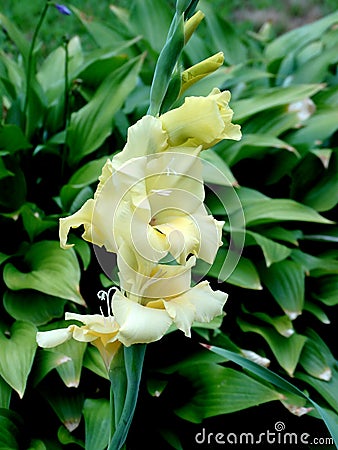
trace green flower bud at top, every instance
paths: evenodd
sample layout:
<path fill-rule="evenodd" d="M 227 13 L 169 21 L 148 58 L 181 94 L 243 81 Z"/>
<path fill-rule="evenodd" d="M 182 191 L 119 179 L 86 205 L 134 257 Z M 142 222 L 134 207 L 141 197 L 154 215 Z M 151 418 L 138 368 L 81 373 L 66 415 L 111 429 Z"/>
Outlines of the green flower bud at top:
<path fill-rule="evenodd" d="M 185 91 L 191 86 L 201 79 L 217 70 L 222 65 L 224 61 L 224 57 L 223 52 L 218 52 L 218 53 L 198 63 L 182 72 L 181 79 L 181 87 L 180 96 Z"/>

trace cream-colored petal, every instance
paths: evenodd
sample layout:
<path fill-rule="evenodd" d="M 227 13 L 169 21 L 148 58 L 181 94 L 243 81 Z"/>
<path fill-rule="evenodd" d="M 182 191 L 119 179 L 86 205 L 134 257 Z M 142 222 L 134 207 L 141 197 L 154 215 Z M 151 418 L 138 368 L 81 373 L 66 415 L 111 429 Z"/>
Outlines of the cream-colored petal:
<path fill-rule="evenodd" d="M 99 314 L 89 315 L 84 315 L 73 313 L 66 312 L 65 317 L 66 320 L 76 320 L 81 322 L 91 329 L 98 333 L 107 333 L 107 334 L 116 332 L 118 328 L 117 324 L 113 316 L 109 316 L 105 317 L 105 316 Z"/>
<path fill-rule="evenodd" d="M 165 308 L 175 324 L 177 328 L 183 331 L 187 337 L 191 337 L 191 326 L 195 316 L 195 306 L 189 301 L 189 297 L 185 295 L 180 296 L 164 302 Z"/>
<path fill-rule="evenodd" d="M 185 293 L 182 297 L 185 296 L 185 301 L 189 301 L 194 305 L 195 309 L 195 315 L 194 320 L 200 322 L 209 322 L 215 317 L 222 314 L 223 308 L 225 304 L 228 297 L 228 294 L 218 290 L 214 292 L 207 281 L 203 281 L 198 284 Z"/>
<path fill-rule="evenodd" d="M 205 146 L 214 141 L 216 137 L 221 135 L 224 125 L 222 118 L 219 113 L 219 110 L 216 101 L 207 97 L 186 97 L 184 104 L 180 107 L 172 110 L 160 116 L 164 130 L 166 130 L 169 136 L 169 144 L 172 146 L 177 146 L 189 144 L 201 145 Z"/>
<path fill-rule="evenodd" d="M 95 203 L 93 199 L 88 199 L 84 204 L 77 212 L 70 216 L 65 218 L 61 218 L 59 222 L 59 232 L 60 244 L 62 248 L 69 248 L 73 246 L 73 244 L 67 244 L 67 240 L 69 232 L 71 228 L 77 228 L 83 224 L 85 228 L 85 232 L 83 235 L 84 239 L 92 242 L 91 239 L 91 232 L 93 213 Z"/>
<path fill-rule="evenodd" d="M 128 129 L 127 143 L 121 152 L 113 158 L 113 164 L 114 168 L 119 168 L 121 164 L 125 163 L 125 162 L 137 157 L 149 155 L 160 152 L 166 149 L 167 145 L 167 134 L 163 131 L 161 123 L 158 118 L 152 116 L 146 115 Z"/>
<path fill-rule="evenodd" d="M 71 327 L 66 328 L 51 330 L 49 331 L 37 332 L 36 341 L 39 346 L 45 348 L 51 348 L 61 344 L 69 340 L 72 336 L 73 326 L 69 326 Z"/>
<path fill-rule="evenodd" d="M 118 340 L 127 346 L 138 343 L 150 343 L 158 340 L 165 334 L 172 322 L 166 310 L 151 308 L 141 305 L 128 299 L 118 291 L 114 295 L 112 301 L 113 313 L 120 326 L 118 336 Z"/>

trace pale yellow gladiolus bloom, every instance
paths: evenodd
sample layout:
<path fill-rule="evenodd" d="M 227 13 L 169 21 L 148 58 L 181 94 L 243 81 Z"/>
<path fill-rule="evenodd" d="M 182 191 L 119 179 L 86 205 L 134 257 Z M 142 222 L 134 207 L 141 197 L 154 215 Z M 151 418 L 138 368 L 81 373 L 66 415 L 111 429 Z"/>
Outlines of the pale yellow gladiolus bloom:
<path fill-rule="evenodd" d="M 121 344 L 117 339 L 118 333 L 118 326 L 114 317 L 110 315 L 106 317 L 98 314 L 90 315 L 84 315 L 66 312 L 65 317 L 66 320 L 76 320 L 82 322 L 85 326 L 70 325 L 66 328 L 40 332 L 37 333 L 37 342 L 40 347 L 47 348 L 51 348 L 61 344 L 72 338 L 81 342 L 89 342 L 97 347 L 108 370 L 113 358 Z"/>
<path fill-rule="evenodd" d="M 165 152 L 145 157 L 132 158 L 129 163 L 117 164 L 118 169 L 114 171 L 112 162 L 107 160 L 99 186 L 93 199 L 88 200 L 78 212 L 60 221 L 60 235 L 61 245 L 65 248 L 68 233 L 71 227 L 84 226 L 85 230 L 83 238 L 99 246 L 104 246 L 107 251 L 117 253 L 124 242 L 130 242 L 136 252 L 153 262 L 158 262 L 169 253 L 181 264 L 185 264 L 188 255 L 193 254 L 212 265 L 221 243 L 222 227 L 224 222 L 218 221 L 208 214 L 203 203 L 204 197 L 204 187 L 202 177 L 202 162 L 195 155 L 199 153 L 199 149 L 188 149 L 188 153 L 182 153 L 187 149 L 181 148 L 179 152 Z M 147 128 L 136 128 L 146 133 Z"/>
<path fill-rule="evenodd" d="M 162 123 L 162 127 L 167 132 L 169 146 L 176 147 L 180 146 L 187 147 L 193 147 L 202 146 L 202 149 L 210 148 L 222 140 L 226 139 L 241 140 L 241 135 L 240 126 L 231 123 L 233 112 L 229 105 L 231 95 L 229 91 L 221 92 L 218 88 L 214 88 L 210 94 L 206 97 L 186 97 L 183 105 L 164 114 L 159 117 Z"/>
<path fill-rule="evenodd" d="M 175 265 L 153 264 L 136 255 L 126 243 L 120 250 L 118 257 L 118 263 L 121 286 L 121 291 L 116 291 L 112 299 L 112 312 L 119 325 L 118 339 L 127 346 L 137 343 L 149 343 L 159 340 L 167 331 L 172 324 L 184 332 L 189 338 L 191 334 L 191 327 L 194 321 L 203 322 L 209 322 L 215 317 L 222 314 L 223 307 L 227 299 L 227 294 L 220 291 L 213 291 L 206 280 L 191 288 L 191 269 L 195 263 L 195 258 L 191 257 L 185 265 Z"/>

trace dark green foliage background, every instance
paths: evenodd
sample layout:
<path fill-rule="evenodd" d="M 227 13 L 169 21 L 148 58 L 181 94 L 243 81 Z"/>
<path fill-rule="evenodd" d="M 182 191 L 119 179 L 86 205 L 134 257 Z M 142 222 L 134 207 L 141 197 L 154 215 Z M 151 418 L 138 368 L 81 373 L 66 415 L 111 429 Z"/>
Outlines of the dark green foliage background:
<path fill-rule="evenodd" d="M 213 214 L 225 222 L 224 245 L 207 275 L 213 287 L 229 293 L 225 316 L 203 328 L 196 323 L 191 340 L 174 330 L 158 342 L 148 345 L 138 405 L 126 448 L 202 448 L 195 443 L 195 435 L 204 428 L 211 433 L 273 432 L 276 421 L 284 421 L 287 431 L 337 439 L 338 427 L 337 305 L 338 301 L 337 157 L 338 77 L 337 69 L 338 15 L 333 1 L 322 2 L 318 22 L 308 13 L 317 3 L 263 2 L 200 2 L 199 6 L 207 15 L 184 51 L 180 62 L 182 70 L 221 50 L 225 55 L 225 66 L 187 90 L 186 95 L 207 95 L 214 86 L 231 91 L 234 122 L 242 125 L 243 139 L 239 142 L 224 141 L 205 154 L 223 174 L 216 188 L 227 207 L 226 212 L 210 188 L 205 201 Z M 92 196 L 104 161 L 124 146 L 128 127 L 146 113 L 154 68 L 174 11 L 173 2 L 144 0 L 114 4 L 129 9 L 109 11 L 107 2 L 74 1 L 73 15 L 63 16 L 50 6 L 37 39 L 33 59 L 28 102 L 26 94 L 29 47 L 44 2 L 23 3 L 5 0 L 1 6 L 0 90 L 2 101 L 2 119 L 0 129 L 0 262 L 2 270 L 0 316 L 0 449 L 76 449 L 99 450 L 106 447 L 109 385 L 101 359 L 93 347 L 72 341 L 50 350 L 36 348 L 35 331 L 65 327 L 64 312 L 99 313 L 97 291 L 113 285 L 97 261 L 92 246 L 80 239 L 81 230 L 72 231 L 73 250 L 60 250 L 58 239 L 58 219 L 73 213 Z M 273 378 L 245 369 L 200 346 L 199 342 L 211 344 L 260 363 L 267 357 L 272 371 L 310 396 L 327 413 L 324 421 L 304 397 L 275 384 Z M 281 9 L 281 5 L 287 5 L 281 21 L 261 27 L 259 23 L 246 22 L 245 10 Z M 232 244 L 245 242 L 236 269 L 227 277 L 221 270 L 228 250 L 236 251 Z M 293 18 L 298 16 L 313 22 L 300 28 Z M 244 213 L 246 228 L 232 225 Z M 310 113 L 302 118 L 290 104 Z M 241 203 L 230 202 L 234 191 Z M 183 102 L 182 98 L 175 100 L 173 107 Z M 64 69 L 67 49 L 68 67 Z"/>

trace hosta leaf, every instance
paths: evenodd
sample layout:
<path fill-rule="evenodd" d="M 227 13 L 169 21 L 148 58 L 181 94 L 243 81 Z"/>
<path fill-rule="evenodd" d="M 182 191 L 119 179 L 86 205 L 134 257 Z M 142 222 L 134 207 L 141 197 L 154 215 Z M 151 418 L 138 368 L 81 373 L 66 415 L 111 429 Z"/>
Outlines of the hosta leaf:
<path fill-rule="evenodd" d="M 289 134 L 286 141 L 292 146 L 298 147 L 301 143 L 306 146 L 309 150 L 312 149 L 314 142 L 319 143 L 323 142 L 333 134 L 338 128 L 338 124 L 336 118 L 336 107 L 331 105 L 317 110 L 315 114 L 311 116 L 301 128 Z"/>
<path fill-rule="evenodd" d="M 213 183 L 220 185 L 227 186 L 233 186 L 238 184 L 235 178 L 230 169 L 223 159 L 214 151 L 211 149 L 207 152 L 202 152 L 201 157 L 203 161 L 203 179 L 206 184 Z"/>
<path fill-rule="evenodd" d="M 103 450 L 107 447 L 109 440 L 110 423 L 111 407 L 109 401 L 106 399 L 91 399 L 87 398 L 84 403 L 83 413 L 85 422 L 85 450 Z"/>
<path fill-rule="evenodd" d="M 13 411 L 4 408 L 0 408 L 0 448 L 3 450 L 19 450 L 24 442 L 20 442 L 22 439 L 22 435 L 20 432 L 21 427 L 23 426 L 23 422 L 21 418 Z"/>
<path fill-rule="evenodd" d="M 11 397 L 12 389 L 8 383 L 0 376 L 0 408 L 4 408 L 9 409 Z"/>
<path fill-rule="evenodd" d="M 21 399 L 24 394 L 29 373 L 30 373 L 37 346 L 36 339 L 37 328 L 32 324 L 27 322 L 16 321 L 11 327 L 9 339 L 0 332 L 0 374 L 4 379 L 19 395 Z"/>
<path fill-rule="evenodd" d="M 259 233 L 255 233 L 247 229 L 247 236 L 249 236 L 261 247 L 265 260 L 267 267 L 270 267 L 273 263 L 284 260 L 290 255 L 292 250 L 287 247 L 272 240 L 267 238 Z"/>
<path fill-rule="evenodd" d="M 1 26 L 5 29 L 11 39 L 18 49 L 25 61 L 27 62 L 29 50 L 29 42 L 24 34 L 17 28 L 15 24 L 11 21 L 4 15 L 0 13 L 0 22 Z"/>
<path fill-rule="evenodd" d="M 324 381 L 307 374 L 300 372 L 296 372 L 296 377 L 304 381 L 319 393 L 328 403 L 336 412 L 338 415 L 338 400 L 337 396 L 338 388 L 338 374 L 337 370 L 334 370 L 331 377 L 330 381 Z"/>
<path fill-rule="evenodd" d="M 231 284 L 245 288 L 258 290 L 262 289 L 258 273 L 254 265 L 249 259 L 242 257 L 240 259 L 236 258 L 235 251 L 232 257 L 232 252 L 227 252 L 221 249 L 218 253 L 212 266 L 208 272 L 209 276 L 216 278 L 221 281 L 225 281 Z M 201 273 L 206 273 L 202 269 L 204 264 L 201 264 Z M 233 270 L 229 270 L 231 266 Z"/>
<path fill-rule="evenodd" d="M 206 21 L 210 32 L 209 37 L 214 43 L 214 48 L 223 49 L 225 62 L 230 66 L 238 64 L 246 60 L 248 48 L 243 43 L 240 38 L 240 34 L 236 32 L 236 29 L 232 26 L 230 22 L 224 20 L 220 20 L 220 18 L 210 4 L 205 2 L 202 8 L 206 16 Z"/>
<path fill-rule="evenodd" d="M 323 310 L 319 305 L 308 300 L 306 300 L 304 306 L 303 310 L 307 311 L 313 315 L 324 324 L 330 324 L 330 320 L 326 313 Z"/>
<path fill-rule="evenodd" d="M 209 350 L 234 362 L 244 368 L 248 370 L 260 379 L 270 383 L 286 392 L 306 399 L 312 404 L 325 423 L 333 438 L 337 447 L 338 445 L 337 416 L 330 410 L 324 408 L 318 404 L 302 391 L 292 384 L 267 368 L 258 365 L 235 353 L 218 347 L 210 346 L 206 346 Z M 324 381 L 319 383 L 325 383 Z M 315 379 L 313 380 L 320 381 Z"/>
<path fill-rule="evenodd" d="M 320 215 L 313 209 L 295 201 L 290 199 L 271 199 L 267 198 L 255 203 L 243 205 L 243 209 L 247 225 L 256 225 L 261 223 L 283 221 L 302 221 L 329 224 L 333 222 Z"/>
<path fill-rule="evenodd" d="M 37 354 L 33 372 L 32 374 L 34 385 L 36 386 L 50 371 L 67 362 L 71 359 L 62 353 L 60 353 L 55 350 L 40 349 Z"/>
<path fill-rule="evenodd" d="M 320 180 L 311 187 L 306 194 L 303 199 L 303 203 L 311 207 L 320 212 L 331 210 L 333 208 L 338 204 L 338 158 L 331 159 L 329 167 L 326 173 L 322 176 Z"/>
<path fill-rule="evenodd" d="M 112 131 L 113 119 L 114 115 L 121 107 L 130 92 L 134 89 L 143 60 L 143 55 L 142 55 L 127 62 L 109 75 L 99 87 L 92 99 L 82 108 L 71 116 L 69 128 L 67 135 L 67 143 L 70 149 L 69 158 L 69 162 L 73 164 L 94 151 L 102 144 Z"/>
<path fill-rule="evenodd" d="M 314 341 L 313 339 L 309 338 L 305 344 L 299 362 L 300 364 L 308 374 L 314 377 L 325 381 L 329 381 L 332 376 L 332 370 L 330 366 L 330 362 L 326 360 L 321 348 L 320 343 Z"/>
<path fill-rule="evenodd" d="M 311 276 L 316 277 L 327 274 L 338 274 L 338 265 L 337 254 L 330 257 L 332 255 L 323 254 L 316 257 L 306 253 L 298 249 L 292 250 L 291 258 L 295 261 L 303 266 L 305 270 L 311 274 Z"/>
<path fill-rule="evenodd" d="M 285 337 L 290 337 L 294 332 L 293 324 L 289 317 L 285 315 L 281 316 L 276 316 L 272 317 L 266 313 L 260 312 L 251 312 L 250 314 L 255 317 L 271 325 L 275 328 L 278 333 Z M 249 312 L 243 308 L 243 309 L 247 314 Z"/>
<path fill-rule="evenodd" d="M 71 432 L 77 428 L 80 422 L 81 418 L 84 399 L 83 394 L 80 390 L 73 388 L 67 388 L 63 385 L 53 383 L 39 388 L 41 392 L 66 428 Z"/>
<path fill-rule="evenodd" d="M 5 150 L 6 152 L 13 153 L 19 150 L 31 148 L 31 144 L 30 143 L 19 126 L 12 124 L 8 124 L 0 126 L 0 150 Z"/>
<path fill-rule="evenodd" d="M 242 330 L 246 332 L 253 332 L 259 334 L 266 340 L 270 347 L 278 362 L 289 375 L 293 376 L 294 372 L 299 360 L 302 350 L 307 338 L 306 337 L 295 333 L 288 337 L 287 338 L 280 335 L 277 331 L 272 328 L 259 325 L 260 326 L 252 324 L 238 317 L 238 322 Z"/>
<path fill-rule="evenodd" d="M 40 241 L 30 246 L 25 255 L 25 262 L 31 270 L 27 272 L 22 272 L 15 268 L 13 264 L 7 263 L 4 269 L 4 281 L 11 290 L 30 289 L 34 289 L 46 294 L 73 301 L 84 306 L 84 301 L 79 291 L 80 270 L 77 258 L 73 249 L 65 250 L 61 249 L 59 243 L 55 241 Z"/>
<path fill-rule="evenodd" d="M 20 211 L 24 226 L 31 241 L 33 241 L 35 237 L 42 233 L 44 231 L 51 228 L 57 228 L 58 224 L 55 219 L 50 219 L 46 218 L 43 212 L 36 205 L 29 203 L 25 203 L 20 209 Z"/>
<path fill-rule="evenodd" d="M 337 22 L 338 18 L 338 14 L 336 12 L 318 20 L 314 23 L 308 24 L 290 31 L 284 34 L 270 43 L 266 48 L 266 55 L 269 60 L 278 59 L 292 52 L 295 52 L 306 45 L 319 39 L 326 30 Z"/>
<path fill-rule="evenodd" d="M 29 290 L 21 290 L 17 292 L 6 290 L 3 300 L 3 303 L 6 310 L 14 319 L 19 320 L 28 321 L 33 323 L 38 326 L 47 323 L 52 319 L 61 317 L 63 314 L 66 301 L 40 292 Z"/>
<path fill-rule="evenodd" d="M 125 28 L 123 27 L 121 22 L 119 29 L 115 29 L 98 21 L 95 20 L 91 17 L 87 16 L 81 11 L 73 6 L 70 6 L 71 10 L 85 27 L 87 31 L 93 38 L 97 44 L 99 46 L 104 48 L 107 47 L 107 43 L 113 43 L 120 42 L 122 37 L 125 36 L 126 32 Z"/>
<path fill-rule="evenodd" d="M 303 99 L 311 96 L 325 87 L 319 84 L 302 85 L 283 87 L 275 87 L 267 89 L 261 93 L 257 93 L 254 97 L 245 99 L 238 100 L 232 103 L 232 107 L 234 112 L 234 121 L 240 121 L 267 109 L 282 105 L 286 105 Z"/>
<path fill-rule="evenodd" d="M 64 364 L 60 365 L 56 368 L 60 376 L 67 387 L 78 387 L 80 380 L 82 368 L 83 357 L 86 349 L 87 343 L 81 342 L 71 339 L 62 344 L 55 347 L 56 352 L 64 354 L 64 355 L 69 358 Z"/>
<path fill-rule="evenodd" d="M 66 445 L 71 444 L 75 444 L 81 448 L 85 448 L 85 446 L 83 442 L 71 433 L 68 429 L 63 426 L 61 426 L 58 430 L 58 438 L 61 444 Z"/>
<path fill-rule="evenodd" d="M 178 416 L 195 423 L 199 423 L 205 418 L 237 411 L 248 408 L 252 406 L 279 399 L 280 394 L 241 372 L 232 369 L 219 366 L 215 364 L 200 364 L 197 371 L 194 365 L 181 370 L 179 373 L 187 379 L 194 392 L 192 398 L 183 406 L 176 409 L 175 412 Z"/>
<path fill-rule="evenodd" d="M 302 313 L 304 301 L 304 272 L 303 267 L 293 261 L 285 260 L 274 264 L 267 268 L 261 268 L 260 275 L 263 283 L 268 289 L 279 305 L 290 318 L 292 320 Z"/>
<path fill-rule="evenodd" d="M 321 301 L 325 304 L 329 306 L 333 306 L 338 304 L 338 275 L 328 275 L 319 278 L 315 287 L 312 293 L 313 297 Z"/>
<path fill-rule="evenodd" d="M 258 133 L 252 134 L 246 133 L 239 142 L 231 143 L 230 149 L 228 145 L 222 153 L 222 155 L 227 163 L 231 166 L 246 158 L 261 156 L 263 152 L 265 152 L 272 148 L 284 149 L 297 155 L 295 148 L 288 144 L 288 143 L 268 134 L 260 134 Z"/>

